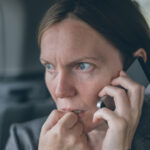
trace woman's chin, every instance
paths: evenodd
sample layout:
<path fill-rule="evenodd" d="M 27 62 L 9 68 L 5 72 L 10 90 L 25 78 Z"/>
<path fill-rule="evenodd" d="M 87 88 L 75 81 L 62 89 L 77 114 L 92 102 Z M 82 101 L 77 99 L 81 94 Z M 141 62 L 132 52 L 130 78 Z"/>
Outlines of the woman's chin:
<path fill-rule="evenodd" d="M 103 120 L 98 121 L 95 123 L 92 122 L 94 113 L 95 113 L 95 109 L 94 111 L 87 111 L 79 115 L 78 116 L 80 121 L 83 125 L 84 131 L 86 133 L 88 133 L 95 129 L 99 128 L 102 124 L 104 124 L 105 121 Z"/>

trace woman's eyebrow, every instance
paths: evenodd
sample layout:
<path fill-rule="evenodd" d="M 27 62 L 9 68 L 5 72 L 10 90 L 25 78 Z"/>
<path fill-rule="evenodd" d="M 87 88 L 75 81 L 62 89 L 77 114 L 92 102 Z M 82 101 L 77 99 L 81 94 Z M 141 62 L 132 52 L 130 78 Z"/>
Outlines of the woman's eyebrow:
<path fill-rule="evenodd" d="M 40 60 L 41 64 L 51 64 L 51 62 L 49 62 L 49 61 L 44 59 L 40 57 Z"/>
<path fill-rule="evenodd" d="M 103 61 L 105 59 L 102 57 L 91 57 L 93 56 L 89 57 L 85 56 L 84 57 L 78 58 L 74 60 L 73 60 L 69 63 L 72 63 L 70 64 L 80 62 L 86 60 L 90 60 L 99 61 Z"/>
<path fill-rule="evenodd" d="M 69 62 L 66 64 L 70 64 L 68 65 L 73 64 L 86 60 L 91 60 L 104 62 L 104 57 L 102 56 L 94 57 L 90 56 L 92 57 L 86 56 L 85 56 L 78 58 L 73 60 L 73 59 Z M 53 64 L 49 61 L 44 59 L 45 58 L 40 58 L 40 62 L 43 64 L 48 64 L 46 63 Z"/>

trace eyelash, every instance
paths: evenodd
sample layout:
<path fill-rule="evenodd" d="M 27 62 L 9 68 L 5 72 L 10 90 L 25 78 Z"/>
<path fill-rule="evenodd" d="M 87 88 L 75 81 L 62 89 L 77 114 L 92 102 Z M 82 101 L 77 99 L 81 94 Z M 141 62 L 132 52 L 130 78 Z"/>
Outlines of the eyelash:
<path fill-rule="evenodd" d="M 52 73 L 53 71 L 54 73 L 54 66 L 52 64 L 48 64 L 48 63 L 44 65 L 46 69 Z M 48 65 L 52 65 L 50 66 L 53 67 L 53 70 L 48 69 Z"/>
<path fill-rule="evenodd" d="M 91 70 L 92 70 L 93 66 L 92 64 L 85 62 L 81 62 L 77 65 L 77 69 L 80 68 L 79 70 L 83 72 L 87 72 Z M 87 65 L 83 67 L 88 67 L 88 69 L 83 70 L 79 67 L 82 67 L 79 65 L 84 65 L 82 64 Z M 90 66 L 87 66 L 88 65 Z M 89 69 L 89 67 L 90 67 L 90 68 Z"/>
<path fill-rule="evenodd" d="M 93 69 L 93 65 L 91 63 L 88 63 L 88 62 L 80 62 L 80 63 L 78 63 L 77 65 L 75 65 L 75 70 L 79 70 L 80 72 L 88 72 L 91 71 Z M 54 66 L 52 64 L 49 64 L 47 63 L 47 64 L 44 64 L 45 67 L 47 71 L 48 70 L 50 73 L 53 73 L 55 70 Z M 83 69 L 83 70 L 80 67 L 81 67 L 80 65 L 83 65 L 84 64 L 84 66 L 82 66 L 82 67 L 88 67 L 87 69 Z M 48 69 L 48 67 L 52 67 L 51 71 L 50 69 Z M 50 65 L 48 66 L 48 65 Z M 86 66 L 85 66 L 86 65 Z M 88 66 L 87 65 L 88 65 Z"/>

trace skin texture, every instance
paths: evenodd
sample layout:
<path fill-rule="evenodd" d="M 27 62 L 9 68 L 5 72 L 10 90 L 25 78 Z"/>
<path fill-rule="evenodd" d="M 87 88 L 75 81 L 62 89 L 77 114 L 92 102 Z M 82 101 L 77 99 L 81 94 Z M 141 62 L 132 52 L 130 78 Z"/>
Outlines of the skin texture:
<path fill-rule="evenodd" d="M 43 149 L 48 150 L 96 150 L 100 149 L 105 150 L 124 150 L 129 148 L 132 142 L 132 139 L 139 120 L 144 97 L 144 88 L 133 81 L 122 71 L 123 66 L 121 56 L 118 50 L 101 35 L 85 23 L 79 20 L 68 18 L 61 22 L 52 26 L 43 34 L 41 42 L 41 63 L 46 67 L 45 78 L 46 84 L 57 106 L 57 110 L 52 112 L 42 128 L 39 144 L 39 150 Z M 116 108 L 115 112 L 105 108 L 97 110 L 96 105 L 98 99 L 106 94 L 114 97 Z M 84 110 L 84 113 L 77 115 L 71 111 L 75 110 Z M 128 93 L 117 87 L 119 85 L 128 90 Z"/>

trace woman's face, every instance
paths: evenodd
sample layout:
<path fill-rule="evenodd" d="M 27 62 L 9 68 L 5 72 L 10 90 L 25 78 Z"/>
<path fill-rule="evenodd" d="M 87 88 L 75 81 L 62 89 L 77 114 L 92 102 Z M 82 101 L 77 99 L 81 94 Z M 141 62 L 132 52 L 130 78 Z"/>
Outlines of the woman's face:
<path fill-rule="evenodd" d="M 67 112 L 69 111 L 82 110 L 78 115 L 81 122 L 83 123 L 85 131 L 89 131 L 95 128 L 99 124 L 93 124 L 92 122 L 93 114 L 97 111 L 96 104 L 99 99 L 98 94 L 102 89 L 106 85 L 110 84 L 111 80 L 119 75 L 120 70 L 123 68 L 122 64 L 122 60 L 119 51 L 113 46 L 101 35 L 87 24 L 79 20 L 68 18 L 59 23 L 54 25 L 44 32 L 41 41 L 41 61 L 46 67 L 45 79 L 47 87 L 53 98 L 56 103 L 58 110 Z"/>

